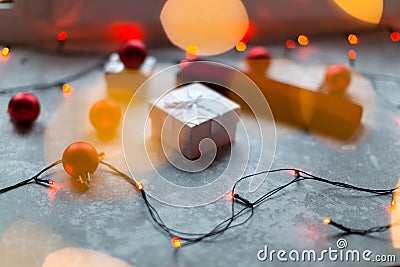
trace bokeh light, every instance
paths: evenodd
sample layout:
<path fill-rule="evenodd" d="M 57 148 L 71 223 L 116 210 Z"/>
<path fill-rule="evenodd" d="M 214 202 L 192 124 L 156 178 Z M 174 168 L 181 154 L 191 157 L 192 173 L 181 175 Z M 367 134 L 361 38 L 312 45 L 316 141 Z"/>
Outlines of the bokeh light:
<path fill-rule="evenodd" d="M 62 89 L 63 93 L 67 94 L 71 93 L 72 89 L 70 85 L 68 84 L 63 84 Z"/>
<path fill-rule="evenodd" d="M 355 18 L 365 22 L 376 24 L 380 22 L 382 16 L 383 10 L 383 0 L 333 0 L 340 8 L 348 14 Z"/>
<path fill-rule="evenodd" d="M 355 50 L 349 50 L 348 55 L 349 59 L 351 60 L 355 60 L 357 56 L 357 54 Z"/>
<path fill-rule="evenodd" d="M 296 44 L 294 40 L 288 39 L 285 44 L 286 46 L 286 48 L 291 49 L 292 49 L 296 48 Z"/>
<path fill-rule="evenodd" d="M 186 49 L 186 59 L 191 60 L 195 60 L 197 57 L 198 50 L 197 46 L 190 44 L 192 45 L 189 45 Z"/>
<path fill-rule="evenodd" d="M 72 86 L 66 83 L 62 85 L 62 91 L 63 95 L 65 98 L 69 98 L 73 91 L 74 90 Z"/>
<path fill-rule="evenodd" d="M 178 248 L 182 246 L 181 239 L 179 237 L 175 237 L 171 239 L 171 243 L 173 247 Z"/>
<path fill-rule="evenodd" d="M 398 32 L 391 32 L 390 37 L 393 42 L 397 42 L 400 41 L 400 33 Z"/>
<path fill-rule="evenodd" d="M 233 48 L 248 33 L 249 23 L 248 14 L 241 0 L 204 0 L 200 1 L 196 0 L 167 0 L 165 3 L 160 16 L 161 22 L 165 32 L 170 41 L 177 46 L 186 51 L 189 45 L 197 46 L 197 56 L 203 56 L 216 55 L 227 51 Z"/>
<path fill-rule="evenodd" d="M 306 35 L 302 34 L 298 36 L 298 43 L 303 46 L 307 46 L 310 42 L 309 39 Z"/>
<path fill-rule="evenodd" d="M 236 50 L 240 52 L 241 52 L 245 51 L 247 47 L 246 43 L 245 43 L 241 41 L 237 43 L 236 46 Z"/>
<path fill-rule="evenodd" d="M 233 201 L 234 199 L 234 192 L 230 192 L 222 197 L 224 198 L 224 199 L 229 201 Z"/>
<path fill-rule="evenodd" d="M 131 40 L 142 40 L 143 38 L 143 31 L 141 25 L 136 23 L 129 22 L 115 22 L 110 25 L 110 27 L 108 30 L 110 35 L 112 39 L 121 42 L 125 42 Z"/>
<path fill-rule="evenodd" d="M 2 48 L 1 53 L 1 54 L 3 57 L 7 57 L 8 56 L 10 52 L 10 48 L 6 46 Z"/>
<path fill-rule="evenodd" d="M 60 32 L 59 31 L 58 37 L 58 41 L 65 41 L 67 38 L 67 33 L 64 31 Z"/>
<path fill-rule="evenodd" d="M 179 63 L 180 68 L 182 68 L 182 69 L 187 66 L 190 61 L 185 59 L 183 61 L 182 59 Z"/>
<path fill-rule="evenodd" d="M 355 45 L 359 43 L 359 39 L 357 35 L 355 34 L 349 34 L 347 40 L 348 38 L 348 42 L 353 45 Z"/>

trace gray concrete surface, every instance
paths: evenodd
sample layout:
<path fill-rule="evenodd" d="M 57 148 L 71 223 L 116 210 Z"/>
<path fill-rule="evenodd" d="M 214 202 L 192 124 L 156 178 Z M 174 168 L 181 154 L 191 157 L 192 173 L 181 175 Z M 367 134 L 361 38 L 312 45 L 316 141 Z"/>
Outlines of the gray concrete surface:
<path fill-rule="evenodd" d="M 170 240 L 153 225 L 142 201 L 137 193 L 130 189 L 128 184 L 121 183 L 125 188 L 120 190 L 126 197 L 114 197 L 88 201 L 85 196 L 56 194 L 50 205 L 48 191 L 36 185 L 30 185 L 0 196 L 0 236 L 16 221 L 25 221 L 38 225 L 59 236 L 70 246 L 87 248 L 110 254 L 138 267 L 153 266 L 284 266 L 288 264 L 277 260 L 261 262 L 257 259 L 257 252 L 266 245 L 271 249 L 299 250 L 308 249 L 323 250 L 329 247 L 336 248 L 336 240 L 341 237 L 347 240 L 349 249 L 370 250 L 377 254 L 395 254 L 400 262 L 400 250 L 393 248 L 391 231 L 369 236 L 339 236 L 336 230 L 321 223 L 323 217 L 330 216 L 341 223 L 361 228 L 387 224 L 391 219 L 386 207 L 390 202 L 390 196 L 381 197 L 340 189 L 312 182 L 304 182 L 291 187 L 259 207 L 251 221 L 243 226 L 227 232 L 219 238 L 184 248 L 178 251 L 170 247 Z M 392 109 L 382 98 L 375 97 L 374 125 L 364 130 L 368 133 L 361 138 L 349 143 L 330 142 L 323 138 L 278 124 L 277 148 L 273 167 L 298 167 L 328 178 L 369 188 L 390 188 L 397 184 L 400 171 L 399 163 L 400 129 L 396 121 L 400 115 L 400 111 Z M 0 95 L 0 136 L 0 186 L 6 186 L 28 177 L 46 165 L 44 150 L 44 132 L 53 113 L 64 100 L 60 91 L 55 88 L 44 91 L 35 91 L 42 104 L 42 112 L 39 120 L 30 130 L 23 133 L 15 128 L 5 112 L 11 94 Z M 20 61 L 0 62 L 0 87 L 4 87 L 44 81 L 71 73 L 96 61 L 93 57 L 70 57 L 20 49 L 16 49 L 15 56 L 24 56 L 27 60 L 23 66 Z M 388 41 L 385 34 L 364 37 L 357 48 L 358 54 L 356 65 L 357 70 L 373 73 L 384 73 L 400 76 L 400 60 L 399 45 Z M 193 208 L 176 208 L 153 201 L 168 225 L 175 228 L 190 231 L 206 231 L 229 214 L 229 203 L 224 199 L 206 206 Z M 340 63 L 347 64 L 347 51 L 349 47 L 345 42 L 332 39 L 313 42 L 307 55 L 296 52 L 285 53 L 283 47 L 270 47 L 274 58 L 286 57 L 302 65 Z M 271 175 L 255 193 L 247 195 L 250 200 L 291 178 L 285 173 Z M 391 265 L 372 262 L 335 262 L 326 260 L 318 263 L 290 263 L 297 266 L 312 266 L 316 265 L 335 266 L 341 265 L 362 266 Z M 395 102 L 400 86 L 392 82 L 375 82 L 376 89 Z M 161 62 L 167 65 L 182 56 L 183 52 L 165 50 L 152 52 Z M 220 61 L 239 63 L 237 53 L 229 53 L 220 57 Z M 38 247 L 26 248 L 21 245 L 21 251 L 10 257 L 23 258 L 27 250 L 41 250 L 38 242 Z M 97 71 L 83 79 L 102 79 L 102 71 Z M 8 246 L 11 241 L 3 239 L 1 248 Z M 50 171 L 50 176 L 57 181 L 58 177 Z"/>

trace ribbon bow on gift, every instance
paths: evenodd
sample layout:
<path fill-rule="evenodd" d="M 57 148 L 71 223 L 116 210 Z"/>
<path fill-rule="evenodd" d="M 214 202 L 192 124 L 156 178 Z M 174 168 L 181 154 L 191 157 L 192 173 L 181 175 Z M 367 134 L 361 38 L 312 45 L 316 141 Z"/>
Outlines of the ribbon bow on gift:
<path fill-rule="evenodd" d="M 221 97 L 221 95 L 211 90 L 202 90 L 202 88 L 195 88 L 187 88 L 177 89 L 168 94 L 165 102 L 165 107 L 169 109 L 173 109 L 168 113 L 180 119 L 185 123 L 197 125 L 207 120 L 215 117 L 221 114 L 207 106 L 207 100 L 216 100 Z"/>

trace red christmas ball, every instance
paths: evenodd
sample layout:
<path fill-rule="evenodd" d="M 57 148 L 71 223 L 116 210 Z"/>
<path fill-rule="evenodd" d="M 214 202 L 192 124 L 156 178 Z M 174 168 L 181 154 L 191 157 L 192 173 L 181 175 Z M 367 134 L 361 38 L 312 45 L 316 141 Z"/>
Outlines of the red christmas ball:
<path fill-rule="evenodd" d="M 247 52 L 246 57 L 248 60 L 261 59 L 265 59 L 269 60 L 271 59 L 270 54 L 267 48 L 261 46 L 257 46 L 252 48 Z"/>
<path fill-rule="evenodd" d="M 69 174 L 74 177 L 83 176 L 81 175 L 91 174 L 95 172 L 98 166 L 99 162 L 99 156 L 97 151 L 91 144 L 84 142 L 76 142 L 69 145 L 65 150 L 62 156 L 62 163 L 65 171 Z"/>
<path fill-rule="evenodd" d="M 261 46 L 257 46 L 252 48 L 251 48 L 246 55 L 246 62 L 248 67 L 251 72 L 256 73 L 264 74 L 265 72 L 268 68 L 270 64 L 271 57 L 269 52 L 267 48 Z"/>
<path fill-rule="evenodd" d="M 142 41 L 138 40 L 131 40 L 122 44 L 122 45 L 118 51 L 119 56 L 121 61 L 125 66 L 127 68 L 138 68 L 141 66 L 145 59 L 147 55 L 147 49 L 145 45 Z"/>
<path fill-rule="evenodd" d="M 15 123 L 22 124 L 30 124 L 34 122 L 37 118 L 40 112 L 40 104 L 37 98 L 33 94 L 27 93 L 17 93 L 10 101 L 8 107 L 8 112 L 11 118 Z"/>

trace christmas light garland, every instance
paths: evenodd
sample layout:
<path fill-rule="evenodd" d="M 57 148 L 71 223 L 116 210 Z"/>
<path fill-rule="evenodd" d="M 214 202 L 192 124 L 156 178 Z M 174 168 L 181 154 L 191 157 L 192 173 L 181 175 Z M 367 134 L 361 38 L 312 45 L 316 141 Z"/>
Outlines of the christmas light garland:
<path fill-rule="evenodd" d="M 43 90 L 50 89 L 55 87 L 62 88 L 64 84 L 66 84 L 76 80 L 88 74 L 97 69 L 103 69 L 104 65 L 106 62 L 106 58 L 102 58 L 99 62 L 97 62 L 83 70 L 79 72 L 74 73 L 65 77 L 49 82 L 35 84 L 21 85 L 23 86 L 6 87 L 0 88 L 0 95 L 5 95 L 23 91 L 29 92 L 27 91 Z"/>
<path fill-rule="evenodd" d="M 151 203 L 142 183 L 129 176 L 121 171 L 113 165 L 103 160 L 105 153 L 99 153 L 99 163 L 107 167 L 126 180 L 140 192 L 151 218 L 156 225 L 171 237 L 171 242 L 172 246 L 177 248 L 190 245 L 210 238 L 218 236 L 233 228 L 238 227 L 248 222 L 252 217 L 256 208 L 281 191 L 293 184 L 303 181 L 310 180 L 325 183 L 336 187 L 343 188 L 379 195 L 392 195 L 392 206 L 395 205 L 394 198 L 394 193 L 399 187 L 388 189 L 373 189 L 365 188 L 341 182 L 333 181 L 317 176 L 296 168 L 284 168 L 269 170 L 247 175 L 236 181 L 229 195 L 232 201 L 231 210 L 231 215 L 219 223 L 209 231 L 205 233 L 197 233 L 185 232 L 174 229 L 166 225 L 156 209 Z M 295 177 L 288 182 L 269 191 L 252 202 L 236 192 L 236 188 L 242 181 L 258 175 L 270 173 L 278 173 L 281 172 L 289 172 Z M 394 226 L 400 225 L 400 220 L 388 225 L 374 227 L 367 229 L 355 229 L 345 226 L 334 221 L 329 218 L 324 218 L 322 223 L 328 224 L 338 229 L 346 234 L 357 234 L 362 235 L 383 232 Z M 54 181 L 50 179 L 40 179 L 39 177 L 48 170 L 62 163 L 62 160 L 58 160 L 45 168 L 32 177 L 14 185 L 0 189 L 0 194 L 16 189 L 27 184 L 34 183 L 50 187 L 55 185 Z M 236 208 L 237 204 L 241 206 L 240 210 Z M 242 217 L 242 221 L 237 221 Z"/>

